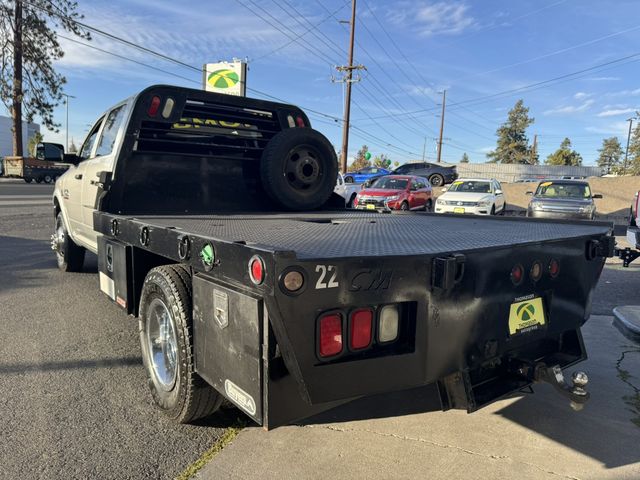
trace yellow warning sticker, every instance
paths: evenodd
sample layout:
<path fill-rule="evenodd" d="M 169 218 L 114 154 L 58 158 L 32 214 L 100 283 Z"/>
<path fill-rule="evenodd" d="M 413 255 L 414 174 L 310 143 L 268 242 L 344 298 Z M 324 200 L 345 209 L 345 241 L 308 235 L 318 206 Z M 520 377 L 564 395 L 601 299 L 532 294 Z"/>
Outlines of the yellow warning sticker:
<path fill-rule="evenodd" d="M 541 326 L 545 325 L 546 321 L 542 298 L 533 298 L 523 301 L 513 303 L 510 308 L 509 323 L 509 331 L 510 335 L 518 334 L 536 330 Z"/>
<path fill-rule="evenodd" d="M 540 184 L 540 187 L 547 187 L 553 184 L 553 182 L 547 181 L 549 182 L 544 182 Z"/>
<path fill-rule="evenodd" d="M 464 182 L 460 181 L 456 181 L 452 183 L 452 186 L 459 185 L 460 185 Z"/>

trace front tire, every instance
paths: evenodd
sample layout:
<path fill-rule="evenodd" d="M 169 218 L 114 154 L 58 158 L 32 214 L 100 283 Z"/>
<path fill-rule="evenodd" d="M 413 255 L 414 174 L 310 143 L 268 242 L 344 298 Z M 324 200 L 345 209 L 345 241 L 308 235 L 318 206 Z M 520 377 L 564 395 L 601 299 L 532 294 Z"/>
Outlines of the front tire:
<path fill-rule="evenodd" d="M 438 174 L 434 174 L 429 177 L 429 182 L 430 182 L 432 186 L 437 187 L 444 185 L 444 178 L 442 175 Z"/>
<path fill-rule="evenodd" d="M 355 193 L 353 194 L 352 194 L 347 204 L 347 208 L 348 208 L 352 209 L 353 207 L 354 202 L 357 195 Z"/>
<path fill-rule="evenodd" d="M 30 177 L 25 177 L 24 179 L 25 183 L 29 184 L 30 183 L 31 183 L 33 179 Z"/>
<path fill-rule="evenodd" d="M 490 213 L 491 216 L 495 216 L 496 214 L 495 204 L 493 204 Z"/>
<path fill-rule="evenodd" d="M 139 317 L 139 331 L 143 360 L 147 373 L 148 383 L 154 403 L 170 418 L 179 423 L 188 423 L 214 413 L 221 405 L 223 397 L 200 377 L 195 371 L 193 343 L 191 274 L 187 268 L 181 265 L 166 265 L 152 269 L 146 276 L 141 295 Z"/>
<path fill-rule="evenodd" d="M 51 246 L 56 255 L 57 263 L 59 269 L 65 272 L 78 272 L 82 271 L 85 254 L 85 249 L 77 245 L 70 237 L 66 228 L 63 217 L 62 212 L 59 212 L 56 217 L 55 227 L 55 231 L 51 239 Z"/>
<path fill-rule="evenodd" d="M 407 202 L 402 202 L 400 208 L 401 211 L 407 211 L 409 210 L 409 206 Z"/>

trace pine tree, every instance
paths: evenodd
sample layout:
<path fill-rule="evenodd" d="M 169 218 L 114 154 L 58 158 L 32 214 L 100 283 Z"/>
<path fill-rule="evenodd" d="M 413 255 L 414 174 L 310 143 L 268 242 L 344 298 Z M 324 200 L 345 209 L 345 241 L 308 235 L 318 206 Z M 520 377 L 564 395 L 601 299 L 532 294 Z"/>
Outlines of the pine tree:
<path fill-rule="evenodd" d="M 580 154 L 571 148 L 571 142 L 569 138 L 565 138 L 562 142 L 559 149 L 555 152 L 548 156 L 545 162 L 548 165 L 573 166 L 582 166 L 582 158 Z"/>
<path fill-rule="evenodd" d="M 514 106 L 509 112 L 507 121 L 498 129 L 496 133 L 498 137 L 496 149 L 487 154 L 490 163 L 521 164 L 525 164 L 529 163 L 531 156 L 531 149 L 528 138 L 526 134 L 526 130 L 530 125 L 534 123 L 535 119 L 528 116 L 529 108 L 525 107 L 522 100 L 518 100 Z"/>
<path fill-rule="evenodd" d="M 356 157 L 352 163 L 352 164 L 348 166 L 348 171 L 356 171 L 366 167 L 371 166 L 370 160 L 366 159 L 366 155 L 369 150 L 367 145 L 363 145 L 360 150 L 356 153 Z"/>
<path fill-rule="evenodd" d="M 66 30 L 86 39 L 90 39 L 90 34 L 75 21 L 84 17 L 76 12 L 77 4 L 74 0 L 31 0 L 27 3 L 22 0 L 8 0 L 0 3 L 0 37 L 2 41 L 0 48 L 0 98 L 12 115 L 13 123 L 13 155 L 23 156 L 22 120 L 31 122 L 37 114 L 46 128 L 57 131 L 58 124 L 54 121 L 53 111 L 62 99 L 63 89 L 66 79 L 55 71 L 53 63 L 64 55 L 57 38 L 57 31 Z"/>
<path fill-rule="evenodd" d="M 640 175 L 640 123 L 638 123 L 633 131 L 630 141 L 629 146 L 628 153 L 627 166 L 626 171 L 622 172 L 623 174 Z"/>
<path fill-rule="evenodd" d="M 606 168 L 606 172 L 609 173 L 618 169 L 624 152 L 620 143 L 617 137 L 611 137 L 603 140 L 602 147 L 598 150 L 599 154 L 599 157 L 596 164 L 601 167 Z"/>
<path fill-rule="evenodd" d="M 462 157 L 460 161 L 460 163 L 469 163 L 469 158 L 466 152 L 464 152 Z"/>

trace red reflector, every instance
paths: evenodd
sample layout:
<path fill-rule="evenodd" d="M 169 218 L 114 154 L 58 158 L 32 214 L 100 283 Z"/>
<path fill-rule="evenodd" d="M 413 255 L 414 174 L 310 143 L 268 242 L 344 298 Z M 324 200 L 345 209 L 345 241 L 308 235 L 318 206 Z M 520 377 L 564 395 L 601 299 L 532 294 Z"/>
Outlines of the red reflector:
<path fill-rule="evenodd" d="M 340 314 L 330 314 L 320 318 L 319 333 L 319 352 L 321 357 L 330 357 L 338 354 L 343 350 L 342 329 L 342 318 Z"/>
<path fill-rule="evenodd" d="M 306 126 L 304 120 L 301 116 L 297 116 L 296 119 L 296 126 L 300 128 L 302 128 Z"/>
<path fill-rule="evenodd" d="M 523 279 L 524 274 L 524 270 L 522 266 L 518 264 L 514 266 L 511 272 L 511 279 L 513 283 L 517 285 L 521 283 Z"/>
<path fill-rule="evenodd" d="M 151 103 L 148 109 L 148 115 L 153 117 L 157 115 L 160 106 L 161 100 L 159 96 L 156 96 L 152 97 Z"/>
<path fill-rule="evenodd" d="M 262 260 L 259 256 L 253 256 L 249 263 L 249 274 L 251 279 L 254 284 L 258 285 L 262 283 L 264 278 L 264 264 Z"/>
<path fill-rule="evenodd" d="M 550 262 L 549 267 L 549 273 L 552 278 L 556 278 L 558 275 L 560 270 L 560 266 L 558 261 L 554 259 L 553 258 Z"/>
<path fill-rule="evenodd" d="M 362 349 L 370 346 L 372 335 L 373 311 L 369 309 L 360 309 L 355 311 L 351 315 L 351 321 L 350 326 L 351 330 L 350 335 L 350 348 L 354 350 Z"/>

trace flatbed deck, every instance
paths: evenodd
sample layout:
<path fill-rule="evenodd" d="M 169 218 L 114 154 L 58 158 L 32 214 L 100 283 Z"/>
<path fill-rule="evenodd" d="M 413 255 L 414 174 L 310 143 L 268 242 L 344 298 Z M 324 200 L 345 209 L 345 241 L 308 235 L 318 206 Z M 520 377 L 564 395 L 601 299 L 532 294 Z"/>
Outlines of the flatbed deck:
<path fill-rule="evenodd" d="M 293 251 L 299 259 L 424 255 L 479 250 L 532 244 L 608 233 L 612 227 L 608 222 L 572 222 L 549 220 L 536 220 L 511 217 L 479 217 L 426 214 L 382 214 L 361 212 L 288 213 L 263 214 L 148 216 L 114 216 L 154 228 L 172 229 L 218 241 L 242 243 L 254 247 L 272 251 Z"/>

